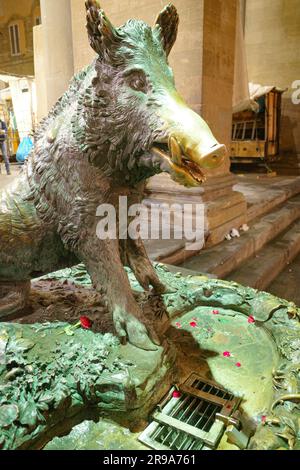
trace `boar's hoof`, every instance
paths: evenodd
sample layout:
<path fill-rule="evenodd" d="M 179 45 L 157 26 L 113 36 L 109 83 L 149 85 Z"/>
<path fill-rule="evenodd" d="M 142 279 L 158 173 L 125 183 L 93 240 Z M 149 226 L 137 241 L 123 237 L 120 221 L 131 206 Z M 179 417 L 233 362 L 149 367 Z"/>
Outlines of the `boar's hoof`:
<path fill-rule="evenodd" d="M 140 319 L 135 316 L 127 312 L 121 307 L 116 306 L 113 312 L 113 320 L 115 329 L 118 336 L 122 344 L 126 344 L 127 340 L 133 345 L 141 349 L 152 351 L 157 350 L 157 346 L 160 342 L 156 334 L 153 330 L 149 325 L 145 326 L 146 320 L 142 318 L 141 312 L 138 316 Z"/>

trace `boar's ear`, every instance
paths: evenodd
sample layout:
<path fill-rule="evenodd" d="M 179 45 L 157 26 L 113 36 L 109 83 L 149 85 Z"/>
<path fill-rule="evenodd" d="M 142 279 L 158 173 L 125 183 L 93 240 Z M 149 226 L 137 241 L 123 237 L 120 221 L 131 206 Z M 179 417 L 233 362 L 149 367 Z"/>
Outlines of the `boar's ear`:
<path fill-rule="evenodd" d="M 179 18 L 175 5 L 169 4 L 162 11 L 157 18 L 155 27 L 160 29 L 163 45 L 163 46 L 168 56 L 176 40 L 178 30 Z"/>
<path fill-rule="evenodd" d="M 108 53 L 111 47 L 116 46 L 121 42 L 121 37 L 118 32 L 110 22 L 99 4 L 98 0 L 87 0 L 85 4 L 87 12 L 87 28 L 89 39 L 90 44 L 94 51 L 102 57 L 106 53 Z"/>

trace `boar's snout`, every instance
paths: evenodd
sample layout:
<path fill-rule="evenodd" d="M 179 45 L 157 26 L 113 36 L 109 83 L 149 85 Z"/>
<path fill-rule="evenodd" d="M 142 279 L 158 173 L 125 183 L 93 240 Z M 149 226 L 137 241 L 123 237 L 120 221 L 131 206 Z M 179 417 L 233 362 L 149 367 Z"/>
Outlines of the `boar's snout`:
<path fill-rule="evenodd" d="M 172 160 L 174 163 L 178 162 L 181 164 L 183 157 L 194 163 L 198 165 L 204 169 L 214 169 L 219 167 L 223 162 L 226 155 L 226 149 L 225 145 L 216 142 L 212 146 L 204 148 L 200 144 L 192 146 L 184 146 L 179 144 L 179 142 L 173 134 L 169 139 L 168 145 Z"/>
<path fill-rule="evenodd" d="M 174 135 L 169 137 L 167 145 L 161 144 L 157 144 L 151 149 L 155 156 L 160 158 L 161 162 L 161 170 L 168 172 L 175 181 L 187 187 L 197 186 L 205 181 L 206 177 L 202 170 L 206 170 L 218 168 L 224 161 L 226 154 L 226 149 L 225 145 L 217 143 L 203 151 L 200 145 L 191 147 L 183 148 Z"/>
<path fill-rule="evenodd" d="M 199 161 L 200 166 L 207 169 L 211 169 L 218 168 L 223 162 L 226 155 L 226 149 L 225 145 L 221 144 L 214 144 L 209 150 L 208 148 L 206 153 L 200 154 Z M 196 156 L 197 154 L 197 148 L 196 150 Z"/>
<path fill-rule="evenodd" d="M 170 173 L 171 177 L 176 181 L 186 186 L 197 186 L 205 181 L 205 171 L 214 169 L 222 165 L 226 156 L 226 147 L 217 141 L 206 122 L 196 113 L 189 107 L 178 93 L 175 91 L 172 93 L 167 93 L 162 96 L 161 101 L 162 105 L 159 112 L 161 118 L 164 124 L 164 136 L 155 142 L 152 150 L 156 156 L 160 158 L 162 162 L 161 169 Z"/>

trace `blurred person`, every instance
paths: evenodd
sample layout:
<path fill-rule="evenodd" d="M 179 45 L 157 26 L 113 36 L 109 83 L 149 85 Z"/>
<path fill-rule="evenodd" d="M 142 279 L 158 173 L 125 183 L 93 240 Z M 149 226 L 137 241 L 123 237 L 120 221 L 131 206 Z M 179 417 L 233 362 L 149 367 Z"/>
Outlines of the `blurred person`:
<path fill-rule="evenodd" d="M 0 116 L 0 146 L 2 154 L 5 164 L 7 175 L 11 175 L 10 168 L 9 158 L 8 156 L 6 140 L 7 140 L 7 127 L 5 122 Z"/>

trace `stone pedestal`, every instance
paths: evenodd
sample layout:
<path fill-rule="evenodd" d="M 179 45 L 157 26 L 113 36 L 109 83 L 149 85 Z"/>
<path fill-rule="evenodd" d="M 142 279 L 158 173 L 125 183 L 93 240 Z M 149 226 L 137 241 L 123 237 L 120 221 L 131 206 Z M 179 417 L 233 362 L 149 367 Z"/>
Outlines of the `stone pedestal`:
<path fill-rule="evenodd" d="M 238 228 L 246 222 L 246 216 L 247 204 L 242 193 L 232 190 L 236 180 L 235 176 L 228 172 L 223 175 L 217 175 L 208 179 L 200 188 L 184 188 L 171 180 L 167 174 L 162 174 L 154 177 L 147 183 L 145 204 L 160 204 L 164 203 L 171 204 L 203 204 L 205 219 L 204 223 L 205 227 L 205 247 L 209 247 L 220 243 L 232 228 Z M 174 244 L 157 242 L 147 241 L 147 248 L 151 256 L 155 259 L 163 260 L 164 262 L 178 264 L 182 259 L 182 257 L 186 258 L 194 255 L 193 251 L 186 251 L 184 248 L 185 242 Z M 158 253 L 156 246 L 161 245 Z"/>

